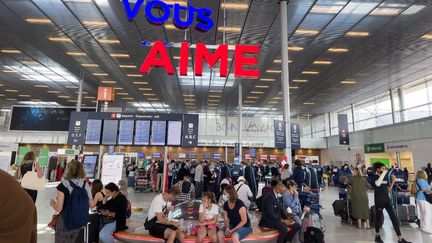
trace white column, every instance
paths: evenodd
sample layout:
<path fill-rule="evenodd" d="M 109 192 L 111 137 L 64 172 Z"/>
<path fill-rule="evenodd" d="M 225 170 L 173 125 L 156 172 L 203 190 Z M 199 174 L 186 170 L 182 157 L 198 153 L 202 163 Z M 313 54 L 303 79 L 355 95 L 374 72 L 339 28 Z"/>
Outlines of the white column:
<path fill-rule="evenodd" d="M 242 80 L 241 82 L 240 80 L 238 89 L 239 89 L 238 105 L 239 109 L 238 120 L 238 134 L 239 152 L 239 163 L 241 163 L 242 157 L 242 98 Z"/>
<path fill-rule="evenodd" d="M 287 4 L 288 4 L 287 0 L 281 0 L 280 4 L 281 28 L 281 38 L 282 70 L 281 83 L 282 81 L 283 104 L 283 116 L 286 127 L 286 144 L 285 155 L 287 156 L 287 160 L 288 164 L 292 164 L 291 138 L 290 123 L 290 107 L 289 84 L 289 69 L 288 58 L 289 60 L 288 53 L 288 27 L 287 8 Z"/>

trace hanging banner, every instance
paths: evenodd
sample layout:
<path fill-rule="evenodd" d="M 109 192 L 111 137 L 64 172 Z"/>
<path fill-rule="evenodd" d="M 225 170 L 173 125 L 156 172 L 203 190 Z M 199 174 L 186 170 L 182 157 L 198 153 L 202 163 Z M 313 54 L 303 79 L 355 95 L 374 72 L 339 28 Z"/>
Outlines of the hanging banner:
<path fill-rule="evenodd" d="M 342 145 L 349 145 L 350 143 L 349 139 L 348 120 L 348 115 L 346 114 L 338 114 L 338 118 L 339 136 L 339 144 Z"/>
<path fill-rule="evenodd" d="M 46 167 L 48 165 L 49 153 L 49 149 L 47 148 L 41 148 L 39 151 L 38 163 L 43 167 Z"/>
<path fill-rule="evenodd" d="M 182 146 L 185 147 L 194 147 L 198 146 L 198 117 L 199 119 L 198 115 L 183 115 L 183 130 L 182 137 L 183 135 L 182 142 Z"/>
<path fill-rule="evenodd" d="M 299 149 L 301 148 L 300 135 L 300 125 L 297 123 L 290 123 L 290 127 L 291 143 L 291 149 L 295 149 L 293 150 Z"/>
<path fill-rule="evenodd" d="M 72 112 L 70 119 L 68 135 L 68 139 L 67 143 L 70 145 L 83 145 L 85 141 L 85 133 L 87 125 L 88 113 L 84 112 Z"/>
<path fill-rule="evenodd" d="M 249 151 L 251 159 L 252 158 L 256 158 L 256 154 L 257 156 L 256 152 L 256 148 L 252 147 L 251 147 Z"/>
<path fill-rule="evenodd" d="M 274 132 L 275 144 L 275 148 L 286 148 L 286 134 L 285 123 L 282 121 L 274 120 Z"/>
<path fill-rule="evenodd" d="M 239 157 L 240 153 L 240 145 L 239 143 L 235 143 L 234 150 L 234 157 L 237 158 Z"/>

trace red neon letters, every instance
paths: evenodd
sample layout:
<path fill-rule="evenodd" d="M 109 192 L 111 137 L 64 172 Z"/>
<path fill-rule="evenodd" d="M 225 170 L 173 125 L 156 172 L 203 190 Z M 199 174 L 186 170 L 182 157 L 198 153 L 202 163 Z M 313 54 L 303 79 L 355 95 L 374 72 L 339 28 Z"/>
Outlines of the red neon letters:
<path fill-rule="evenodd" d="M 205 60 L 211 69 L 220 60 L 220 77 L 228 77 L 228 45 L 222 44 L 211 54 L 206 45 L 202 43 L 196 44 L 195 76 L 202 76 L 203 70 L 203 64 Z M 242 45 L 236 45 L 234 55 L 234 74 L 235 78 L 259 78 L 260 74 L 259 70 L 244 69 L 244 65 L 251 66 L 255 66 L 259 63 L 257 57 L 260 50 L 260 46 Z M 140 72 L 149 74 L 153 67 L 164 68 L 168 75 L 173 75 L 175 72 L 167 51 L 162 41 L 156 41 L 150 51 L 143 63 L 140 69 Z M 180 49 L 180 64 L 179 68 L 180 76 L 186 76 L 188 68 L 189 48 L 189 43 L 183 42 Z"/>

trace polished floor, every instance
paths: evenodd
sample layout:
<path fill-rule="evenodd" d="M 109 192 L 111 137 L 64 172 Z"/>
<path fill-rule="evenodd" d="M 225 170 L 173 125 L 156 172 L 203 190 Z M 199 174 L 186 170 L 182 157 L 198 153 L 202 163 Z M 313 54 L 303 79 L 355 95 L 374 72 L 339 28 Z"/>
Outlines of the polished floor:
<path fill-rule="evenodd" d="M 337 188 L 330 187 L 325 189 L 322 194 L 322 204 L 324 208 L 322 212 L 323 216 L 323 221 L 325 228 L 325 238 L 327 243 L 363 243 L 374 242 L 374 230 L 361 229 L 342 223 L 338 217 L 334 216 L 332 206 L 333 201 L 338 197 Z M 54 232 L 46 226 L 50 220 L 53 212 L 50 208 L 49 204 L 49 200 L 55 197 L 55 188 L 56 184 L 49 184 L 45 190 L 39 193 L 37 201 L 38 217 L 38 242 L 45 243 L 54 242 Z M 415 224 L 402 224 L 402 233 L 406 239 L 414 243 L 432 243 L 432 235 L 421 232 Z M 144 212 L 146 212 L 155 193 L 137 193 L 129 192 L 129 199 L 134 207 L 140 207 L 144 208 Z M 387 215 L 382 232 L 383 239 L 386 243 L 397 242 L 396 237 Z M 141 220 L 145 217 L 142 215 L 134 215 L 133 218 Z M 373 204 L 373 196 L 370 192 L 370 204 Z"/>

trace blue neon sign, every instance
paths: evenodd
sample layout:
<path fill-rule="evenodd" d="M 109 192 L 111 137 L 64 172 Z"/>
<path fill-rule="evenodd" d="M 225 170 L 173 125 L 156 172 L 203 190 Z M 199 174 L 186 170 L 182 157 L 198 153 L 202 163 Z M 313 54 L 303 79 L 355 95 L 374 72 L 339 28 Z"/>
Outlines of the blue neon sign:
<path fill-rule="evenodd" d="M 194 20 L 198 21 L 195 28 L 202 32 L 208 32 L 214 27 L 214 23 L 211 17 L 212 13 L 213 13 L 211 9 L 205 8 L 196 8 L 190 4 L 186 7 L 181 5 L 177 3 L 173 4 L 167 4 L 161 0 L 152 0 L 147 2 L 144 13 L 147 20 L 152 24 L 157 25 L 161 25 L 168 21 L 171 15 L 171 8 L 173 11 L 173 21 L 175 26 L 179 29 L 186 29 L 193 25 Z M 122 0 L 128 19 L 132 21 L 137 15 L 140 10 L 141 6 L 144 4 L 144 0 L 137 0 L 134 6 L 131 8 L 129 0 Z M 152 9 L 158 9 L 162 12 L 160 16 L 154 16 Z M 182 11 L 186 13 L 187 19 L 183 20 L 181 16 Z"/>

